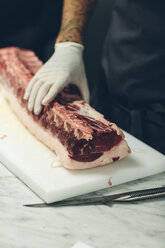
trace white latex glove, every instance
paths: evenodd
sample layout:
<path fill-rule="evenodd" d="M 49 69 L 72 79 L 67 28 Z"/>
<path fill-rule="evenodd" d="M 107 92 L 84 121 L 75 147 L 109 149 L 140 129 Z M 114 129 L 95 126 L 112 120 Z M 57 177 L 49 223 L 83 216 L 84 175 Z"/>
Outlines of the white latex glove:
<path fill-rule="evenodd" d="M 83 53 L 84 47 L 78 43 L 72 42 L 65 42 L 61 43 L 57 43 L 55 46 L 55 52 L 52 56 L 42 67 L 36 74 L 32 79 L 28 85 L 25 92 L 24 99 L 28 101 L 28 107 L 29 111 L 33 110 L 35 114 L 39 114 L 43 106 L 52 101 L 63 88 L 70 83 L 76 85 L 79 89 L 82 96 L 85 101 L 89 102 L 89 91 L 86 77 L 85 72 L 83 60 Z"/>

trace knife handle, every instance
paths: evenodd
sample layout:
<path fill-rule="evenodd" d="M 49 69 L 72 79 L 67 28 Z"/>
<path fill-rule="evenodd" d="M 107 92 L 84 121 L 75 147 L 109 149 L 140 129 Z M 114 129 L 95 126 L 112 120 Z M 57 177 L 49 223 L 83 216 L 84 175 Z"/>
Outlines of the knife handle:
<path fill-rule="evenodd" d="M 136 191 L 120 194 L 121 195 L 117 198 L 113 200 L 115 201 L 132 201 L 146 199 L 154 198 L 158 197 L 165 196 L 165 187 L 161 187 L 159 188 L 154 188 L 143 190 Z"/>

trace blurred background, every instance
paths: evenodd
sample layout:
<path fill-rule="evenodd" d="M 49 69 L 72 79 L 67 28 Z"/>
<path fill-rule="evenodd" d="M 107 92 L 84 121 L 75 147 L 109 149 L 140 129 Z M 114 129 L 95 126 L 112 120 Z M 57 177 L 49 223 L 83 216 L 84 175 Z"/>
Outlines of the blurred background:
<path fill-rule="evenodd" d="M 63 1 L 55 0 L 30 0 L 26 1 L 18 0 L 0 0 L 0 8 L 1 12 L 0 17 L 0 29 L 1 33 L 0 38 L 0 48 L 11 46 L 18 46 L 26 49 L 30 49 L 34 50 L 41 60 L 45 62 L 50 57 L 54 50 L 54 43 L 59 30 L 61 17 L 62 5 Z M 111 12 L 114 0 L 98 0 L 98 2 L 92 16 L 86 32 L 85 41 L 85 47 L 84 58 L 87 76 L 90 90 L 97 82 L 98 78 L 97 73 L 101 58 L 103 43 L 107 30 L 109 21 L 111 16 Z"/>

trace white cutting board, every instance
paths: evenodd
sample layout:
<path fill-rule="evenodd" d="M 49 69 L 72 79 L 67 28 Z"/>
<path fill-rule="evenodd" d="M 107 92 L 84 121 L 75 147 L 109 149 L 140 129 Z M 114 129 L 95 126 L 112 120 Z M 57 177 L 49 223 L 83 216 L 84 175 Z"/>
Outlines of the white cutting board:
<path fill-rule="evenodd" d="M 70 171 L 62 167 L 58 161 L 57 157 L 54 153 L 41 143 L 22 125 L 13 112 L 0 93 L 0 161 L 46 202 L 49 203 L 98 190 L 148 176 L 165 171 L 165 156 L 145 144 L 132 136 L 125 132 L 126 139 L 132 151 L 131 155 L 123 159 L 112 164 L 97 168 L 90 169 L 82 171 Z"/>

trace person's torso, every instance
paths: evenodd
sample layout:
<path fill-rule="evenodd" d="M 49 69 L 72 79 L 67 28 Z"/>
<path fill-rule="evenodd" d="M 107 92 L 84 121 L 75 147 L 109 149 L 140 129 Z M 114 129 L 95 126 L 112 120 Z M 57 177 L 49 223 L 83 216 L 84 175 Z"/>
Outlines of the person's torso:
<path fill-rule="evenodd" d="M 113 11 L 108 32 L 106 37 L 103 54 L 102 63 L 103 69 L 105 74 L 109 97 L 112 101 L 120 102 L 129 107 L 134 107 L 151 103 L 152 102 L 161 102 L 165 101 L 165 5 L 164 1 L 146 0 L 116 0 Z"/>

